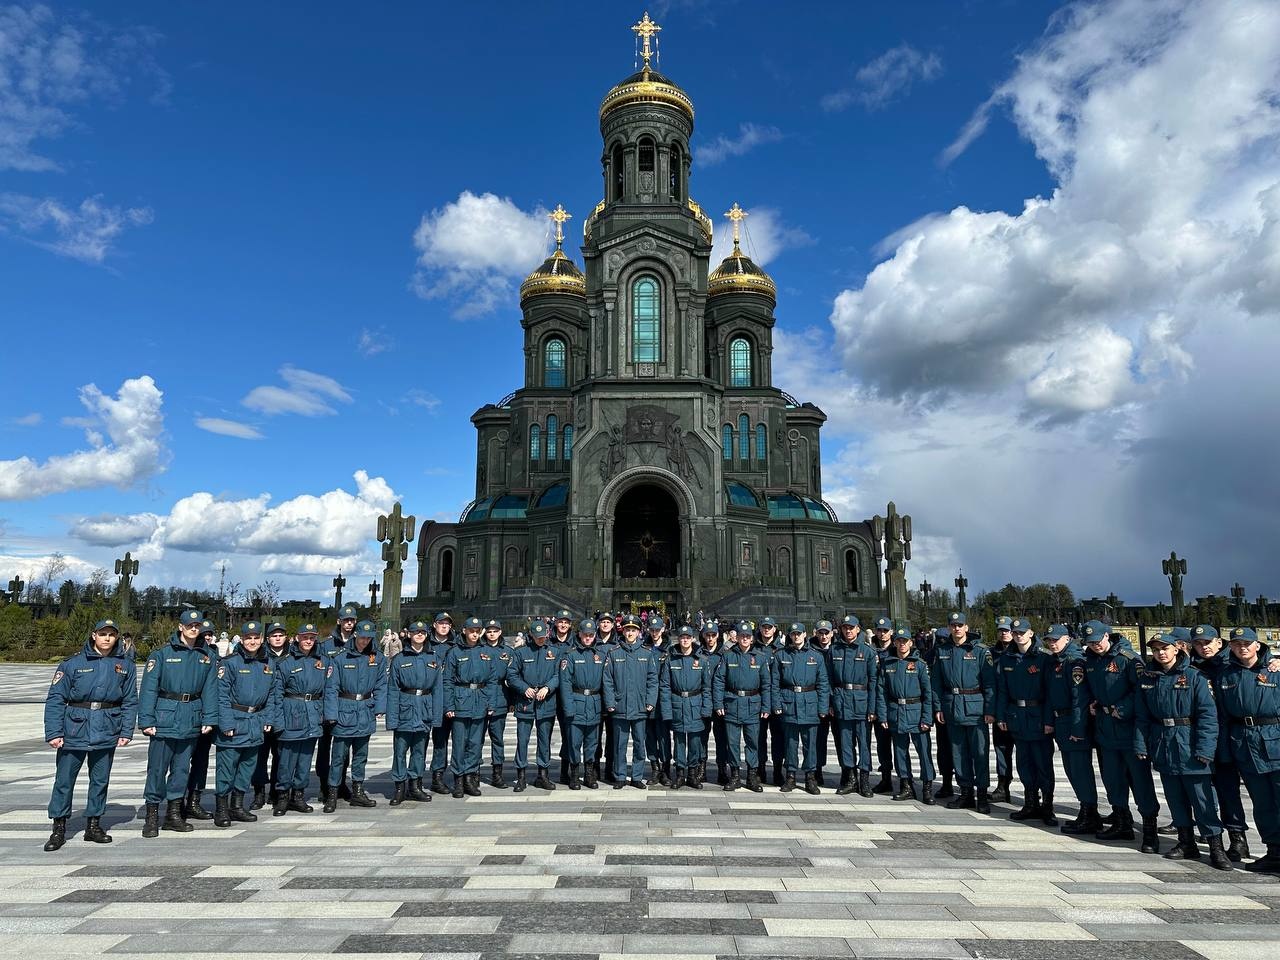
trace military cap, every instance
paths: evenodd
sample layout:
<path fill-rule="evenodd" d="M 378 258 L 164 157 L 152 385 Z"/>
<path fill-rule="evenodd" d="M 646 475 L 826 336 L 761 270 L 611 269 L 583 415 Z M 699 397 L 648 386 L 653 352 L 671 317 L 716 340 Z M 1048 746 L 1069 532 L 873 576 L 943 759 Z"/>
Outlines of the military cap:
<path fill-rule="evenodd" d="M 696 637 L 696 633 L 692 627 L 688 625 L 684 625 L 679 628 L 677 632 L 679 637 L 688 637 L 692 638 Z"/>
<path fill-rule="evenodd" d="M 194 624 L 200 624 L 204 619 L 201 612 L 194 610 L 186 610 L 179 616 L 179 623 L 184 626 Z"/>
<path fill-rule="evenodd" d="M 1258 640 L 1257 634 L 1253 628 L 1247 627 L 1236 627 L 1231 630 L 1229 637 L 1231 642 L 1253 643 Z"/>
<path fill-rule="evenodd" d="M 884 616 L 877 618 L 874 624 L 874 629 L 881 630 L 879 629 L 889 630 L 893 630 L 893 621 L 888 617 Z"/>
<path fill-rule="evenodd" d="M 563 620 L 572 621 L 572 615 L 570 611 L 562 609 L 556 613 L 554 619 L 557 620 Z"/>
<path fill-rule="evenodd" d="M 265 627 L 265 634 L 269 635 L 276 632 L 287 633 L 287 629 L 284 624 L 278 621 L 273 621 Z"/>
<path fill-rule="evenodd" d="M 367 637 L 372 638 L 376 637 L 377 631 L 375 626 L 371 621 L 365 620 L 357 623 L 356 635 L 360 637 Z"/>
<path fill-rule="evenodd" d="M 200 626 L 200 635 L 210 634 L 211 636 L 215 631 L 215 627 L 212 621 L 206 619 L 201 621 Z"/>
<path fill-rule="evenodd" d="M 101 632 L 106 630 L 110 630 L 114 631 L 118 634 L 120 632 L 118 627 L 113 619 L 104 619 L 98 621 L 93 628 L 93 632 Z"/>
<path fill-rule="evenodd" d="M 345 604 L 340 610 L 338 614 L 338 619 L 358 619 L 359 613 L 357 607 L 351 604 Z"/>
<path fill-rule="evenodd" d="M 634 614 L 628 614 L 623 616 L 621 623 L 621 627 L 625 629 L 628 627 L 642 628 L 642 624 L 638 616 Z"/>
<path fill-rule="evenodd" d="M 860 622 L 857 616 L 853 615 L 846 615 L 841 622 L 841 626 L 847 626 L 860 627 Z"/>
<path fill-rule="evenodd" d="M 601 623 L 608 620 L 611 624 L 616 620 L 610 612 L 603 612 L 597 619 L 597 623 Z"/>
<path fill-rule="evenodd" d="M 736 629 L 737 633 L 742 634 L 749 634 L 753 632 L 748 621 L 742 621 L 737 624 Z"/>
<path fill-rule="evenodd" d="M 501 622 L 495 619 L 488 619 L 484 625 L 486 630 L 491 629 L 497 629 L 501 630 L 502 626 Z"/>
<path fill-rule="evenodd" d="M 1012 620 L 1009 629 L 1013 632 L 1026 632 L 1032 630 L 1032 626 L 1029 620 L 1021 618 Z"/>
<path fill-rule="evenodd" d="M 954 611 L 948 616 L 948 625 L 967 625 L 967 618 L 965 613 L 961 611 Z"/>
<path fill-rule="evenodd" d="M 463 629 L 483 629 L 484 624 L 480 618 L 473 616 L 466 618 L 463 624 Z"/>
<path fill-rule="evenodd" d="M 801 622 L 792 622 L 787 631 L 792 634 L 799 633 L 806 633 L 807 631 L 805 624 Z"/>
<path fill-rule="evenodd" d="M 760 620 L 759 625 L 762 627 L 769 626 L 777 628 L 777 624 L 774 618 L 766 616 Z"/>
<path fill-rule="evenodd" d="M 937 628 L 933 631 L 935 640 L 946 641 L 950 641 L 950 632 L 948 628 L 942 627 L 944 628 Z"/>
<path fill-rule="evenodd" d="M 1100 621 L 1096 620 L 1090 620 L 1084 626 L 1082 634 L 1082 639 L 1085 644 L 1093 643 L 1102 641 L 1107 633 L 1109 632 L 1107 626 Z"/>
<path fill-rule="evenodd" d="M 657 616 L 649 617 L 648 624 L 648 629 L 652 630 L 656 629 L 660 630 L 665 628 L 665 622 L 661 617 Z"/>
<path fill-rule="evenodd" d="M 1219 637 L 1219 632 L 1211 625 L 1203 624 L 1196 627 L 1191 631 L 1193 640 L 1199 641 L 1215 639 Z"/>
<path fill-rule="evenodd" d="M 714 635 L 720 632 L 719 624 L 715 621 L 707 621 L 703 626 L 701 630 L 702 635 Z"/>
<path fill-rule="evenodd" d="M 548 631 L 546 624 L 540 621 L 536 621 L 530 625 L 529 631 L 530 637 L 544 637 L 547 635 Z"/>
<path fill-rule="evenodd" d="M 434 623 L 439 623 L 446 622 L 452 624 L 452 616 L 447 612 L 442 611 L 436 614 L 434 618 Z"/>
<path fill-rule="evenodd" d="M 1007 616 L 1002 616 L 997 618 L 996 623 L 996 630 L 1011 630 L 1012 628 L 1013 619 Z"/>
<path fill-rule="evenodd" d="M 409 623 L 407 627 L 410 633 L 425 633 L 429 632 L 429 626 L 424 620 L 416 620 Z"/>
<path fill-rule="evenodd" d="M 1189 642 L 1192 638 L 1192 631 L 1186 627 L 1175 627 L 1166 634 L 1171 639 L 1167 642 Z"/>
<path fill-rule="evenodd" d="M 315 625 L 310 623 L 306 623 L 301 626 L 297 632 L 297 636 L 318 636 L 318 631 Z"/>
<path fill-rule="evenodd" d="M 1150 646 L 1154 645 L 1165 646 L 1173 645 L 1177 642 L 1171 631 L 1170 634 L 1164 634 L 1156 633 L 1147 638 L 1147 645 Z"/>
<path fill-rule="evenodd" d="M 1062 624 L 1052 624 L 1046 633 L 1046 638 L 1051 639 L 1056 639 L 1069 636 L 1069 632 L 1066 626 Z"/>
<path fill-rule="evenodd" d="M 578 627 L 578 632 L 593 635 L 597 633 L 597 625 L 595 620 L 588 618 L 579 622 Z"/>
<path fill-rule="evenodd" d="M 264 631 L 262 623 L 255 620 L 246 621 L 241 627 L 240 632 L 241 636 L 248 635 L 262 635 Z"/>
<path fill-rule="evenodd" d="M 913 636 L 910 630 L 906 627 L 899 627 L 894 630 L 893 635 L 893 640 L 905 639 L 912 640 Z"/>
<path fill-rule="evenodd" d="M 819 620 L 815 626 L 815 632 L 832 632 L 833 628 L 831 621 L 823 619 L 825 620 Z"/>

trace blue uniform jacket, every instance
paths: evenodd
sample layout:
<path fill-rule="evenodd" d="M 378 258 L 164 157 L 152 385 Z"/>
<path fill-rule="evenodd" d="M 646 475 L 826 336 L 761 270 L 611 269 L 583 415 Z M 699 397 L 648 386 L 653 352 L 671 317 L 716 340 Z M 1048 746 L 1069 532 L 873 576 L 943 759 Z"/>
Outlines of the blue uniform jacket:
<path fill-rule="evenodd" d="M 605 710 L 620 719 L 631 720 L 647 718 L 658 703 L 659 671 L 658 659 L 653 650 L 638 642 L 633 645 L 623 641 L 611 649 L 606 658 L 603 687 Z"/>
<path fill-rule="evenodd" d="M 495 666 L 501 662 L 496 652 L 482 643 L 471 646 L 464 642 L 454 645 L 445 659 L 444 670 L 444 711 L 462 719 L 482 719 L 489 715 L 492 694 L 489 688 L 490 683 L 501 683 L 495 677 Z"/>
<path fill-rule="evenodd" d="M 773 711 L 782 713 L 784 721 L 799 724 L 818 724 L 820 717 L 830 711 L 830 682 L 827 665 L 823 655 L 806 644 L 798 649 L 788 646 L 774 654 L 770 697 Z"/>
<path fill-rule="evenodd" d="M 1273 655 L 1261 645 L 1258 661 L 1252 668 L 1245 668 L 1233 657 L 1219 679 L 1218 692 L 1223 713 L 1229 720 L 1229 739 L 1233 758 L 1242 771 L 1257 774 L 1280 773 L 1280 673 L 1269 672 L 1266 667 Z"/>
<path fill-rule="evenodd" d="M 63 737 L 63 749 L 86 750 L 117 747 L 118 738 L 132 739 L 138 708 L 135 663 L 131 656 L 124 656 L 118 639 L 110 654 L 103 656 L 97 654 L 90 639 L 81 652 L 62 662 L 56 670 L 46 699 L 44 715 L 45 741 Z M 96 709 L 70 703 L 96 703 L 115 705 Z"/>
<path fill-rule="evenodd" d="M 674 648 L 669 655 L 665 673 L 666 677 L 660 688 L 660 699 L 663 706 L 662 715 L 670 719 L 674 732 L 701 732 L 704 727 L 704 720 L 711 715 L 712 701 L 712 689 L 715 673 L 714 661 L 719 655 L 709 656 L 695 649 L 686 655 Z"/>
<path fill-rule="evenodd" d="M 1096 655 L 1091 651 L 1086 651 L 1085 658 L 1086 677 L 1092 702 L 1095 706 L 1095 733 L 1097 744 L 1104 749 L 1131 752 L 1133 744 L 1134 701 L 1138 686 L 1138 675 L 1142 668 L 1139 658 L 1125 645 L 1113 644 L 1104 655 Z"/>
<path fill-rule="evenodd" d="M 933 653 L 934 660 L 929 669 L 938 711 L 942 713 L 946 724 L 953 726 L 976 726 L 984 723 L 984 716 L 995 716 L 995 699 L 996 675 L 994 658 L 989 648 L 968 639 L 963 645 L 952 642 L 935 646 Z"/>
<path fill-rule="evenodd" d="M 931 726 L 937 707 L 927 665 L 916 651 L 912 650 L 905 658 L 900 658 L 890 650 L 881 661 L 876 693 L 876 716 L 880 722 L 887 722 L 891 733 L 920 733 L 922 724 Z"/>
<path fill-rule="evenodd" d="M 354 635 L 348 639 L 343 638 L 337 627 L 329 636 L 317 642 L 316 647 L 319 653 L 324 657 L 331 658 L 349 646 L 354 644 Z"/>
<path fill-rule="evenodd" d="M 996 676 L 996 692 L 995 717 L 997 722 L 1006 724 L 1009 734 L 1016 740 L 1034 741 L 1048 739 L 1053 735 L 1044 733 L 1044 727 L 1053 725 L 1053 717 L 1048 695 L 1048 679 L 1052 670 L 1052 657 L 1034 646 L 1022 654 L 1012 642 L 1006 650 L 995 662 Z"/>
<path fill-rule="evenodd" d="M 305 654 L 295 645 L 288 656 L 280 659 L 276 668 L 281 688 L 281 701 L 283 721 L 280 731 L 280 741 L 296 741 L 317 738 L 321 735 L 324 717 L 324 701 L 327 677 L 332 671 L 332 663 L 316 649 Z"/>
<path fill-rule="evenodd" d="M 264 742 L 264 725 L 278 730 L 282 718 L 279 679 L 272 661 L 262 648 L 252 657 L 240 647 L 220 662 L 217 670 L 219 718 L 217 725 L 217 742 L 218 746 L 237 747 L 259 746 Z"/>
<path fill-rule="evenodd" d="M 1147 755 L 1157 772 L 1169 775 L 1205 775 L 1211 773 L 1212 761 L 1218 742 L 1219 722 L 1217 709 L 1209 683 L 1202 673 L 1191 667 L 1186 655 L 1180 652 L 1172 668 L 1166 671 L 1153 664 L 1141 672 L 1139 689 L 1135 698 L 1134 753 Z"/>
<path fill-rule="evenodd" d="M 661 692 L 667 681 L 667 671 L 671 650 L 665 642 L 658 646 L 654 646 L 650 637 L 646 637 L 641 640 L 641 645 L 650 652 L 657 663 L 658 683 L 658 701 L 653 712 L 650 716 L 670 720 L 670 715 L 666 711 L 667 706 L 664 702 Z"/>
<path fill-rule="evenodd" d="M 324 720 L 337 723 L 332 732 L 335 737 L 358 737 L 371 736 L 376 730 L 376 716 L 386 714 L 387 662 L 375 644 L 371 643 L 363 654 L 357 651 L 353 643 L 344 646 L 328 660 L 332 670 L 328 672 L 324 694 Z"/>
<path fill-rule="evenodd" d="M 754 647 L 745 653 L 736 645 L 723 654 L 721 664 L 713 678 L 712 705 L 714 710 L 723 710 L 727 722 L 746 724 L 759 721 L 761 713 L 771 712 L 771 657 L 768 652 Z"/>
<path fill-rule="evenodd" d="M 486 643 L 482 637 L 481 644 L 491 656 L 491 672 L 486 690 L 489 695 L 489 711 L 492 716 L 506 715 L 511 708 L 513 700 L 510 690 L 506 683 L 514 657 L 514 651 L 504 644 L 493 645 Z"/>
<path fill-rule="evenodd" d="M 600 723 L 603 710 L 603 677 L 606 652 L 596 648 L 594 644 L 588 647 L 576 643 L 568 654 L 561 659 L 559 694 L 566 715 L 577 725 L 590 726 Z"/>
<path fill-rule="evenodd" d="M 146 662 L 139 695 L 138 726 L 142 729 L 154 727 L 159 738 L 184 739 L 198 737 L 202 726 L 215 726 L 218 721 L 216 676 L 217 654 L 212 648 L 198 642 L 193 648 L 186 647 L 175 630 L 166 644 L 152 651 Z M 186 701 L 161 697 L 161 693 L 181 695 Z"/>
<path fill-rule="evenodd" d="M 426 644 L 421 652 L 417 652 L 407 643 L 400 652 L 390 660 L 387 693 L 386 729 L 410 733 L 428 732 L 442 724 L 444 705 L 443 682 L 443 663 L 430 644 Z"/>
<path fill-rule="evenodd" d="M 879 659 L 874 649 L 859 638 L 852 643 L 846 642 L 842 637 L 833 644 L 828 660 L 832 708 L 836 717 L 843 720 L 860 720 L 865 722 L 869 716 L 875 713 L 875 689 L 878 675 Z"/>
<path fill-rule="evenodd" d="M 1051 656 L 1048 683 L 1048 701 L 1053 718 L 1054 738 L 1062 750 L 1092 749 L 1089 709 L 1090 695 L 1086 681 L 1085 660 L 1082 650 L 1073 643 L 1068 643 L 1060 655 Z"/>
<path fill-rule="evenodd" d="M 1230 743 L 1230 722 L 1223 712 L 1221 698 L 1217 696 L 1218 683 L 1225 670 L 1230 666 L 1231 658 L 1229 649 L 1225 645 L 1214 657 L 1202 658 L 1193 652 L 1191 664 L 1206 677 L 1215 695 L 1215 704 L 1219 717 L 1219 737 L 1214 759 L 1223 763 L 1234 763 Z"/>
<path fill-rule="evenodd" d="M 562 650 L 563 645 L 554 645 L 549 642 L 541 646 L 531 643 L 514 651 L 506 683 L 513 692 L 514 708 L 518 716 L 537 719 L 555 716 L 557 709 L 561 659 L 567 651 Z M 549 690 L 546 698 L 542 702 L 526 696 L 526 690 L 531 688 L 535 690 L 545 687 Z"/>

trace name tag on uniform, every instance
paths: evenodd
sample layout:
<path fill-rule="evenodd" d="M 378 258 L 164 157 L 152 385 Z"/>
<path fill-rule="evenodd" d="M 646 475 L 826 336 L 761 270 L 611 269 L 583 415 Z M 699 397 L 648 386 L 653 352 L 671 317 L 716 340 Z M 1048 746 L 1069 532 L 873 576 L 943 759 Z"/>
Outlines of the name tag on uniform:
<path fill-rule="evenodd" d="M 91 668 L 78 668 L 75 673 L 90 673 L 94 672 L 94 668 L 90 667 Z"/>
<path fill-rule="evenodd" d="M 356 669 L 355 665 L 353 664 L 343 664 L 343 668 L 346 669 Z"/>

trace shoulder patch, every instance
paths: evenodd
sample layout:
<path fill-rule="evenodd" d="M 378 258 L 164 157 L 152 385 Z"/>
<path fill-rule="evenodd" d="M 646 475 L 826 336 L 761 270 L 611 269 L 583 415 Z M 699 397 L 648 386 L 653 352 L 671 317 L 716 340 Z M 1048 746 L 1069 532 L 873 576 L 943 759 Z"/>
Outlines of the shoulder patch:
<path fill-rule="evenodd" d="M 51 685 L 57 684 L 64 676 L 64 672 L 60 669 L 55 672 L 51 682 Z"/>
<path fill-rule="evenodd" d="M 153 659 L 149 659 L 145 669 L 148 673 L 152 671 L 156 665 L 157 661 Z"/>
<path fill-rule="evenodd" d="M 222 664 L 218 668 L 217 675 L 219 679 L 224 678 L 225 674 L 225 668 Z"/>

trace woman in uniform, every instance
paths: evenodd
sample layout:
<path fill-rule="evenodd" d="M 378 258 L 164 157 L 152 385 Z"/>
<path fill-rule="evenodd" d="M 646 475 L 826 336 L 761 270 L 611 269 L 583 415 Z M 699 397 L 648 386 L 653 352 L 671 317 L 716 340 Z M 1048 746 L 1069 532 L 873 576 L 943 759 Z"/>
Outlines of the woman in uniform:
<path fill-rule="evenodd" d="M 279 662 L 283 724 L 280 733 L 281 770 L 279 774 L 277 799 L 273 808 L 273 816 L 283 816 L 287 811 L 310 813 L 314 809 L 305 801 L 312 760 L 323 727 L 326 678 L 331 671 L 331 665 L 318 649 L 316 629 L 311 625 L 305 625 L 298 633 L 289 656 Z"/>

